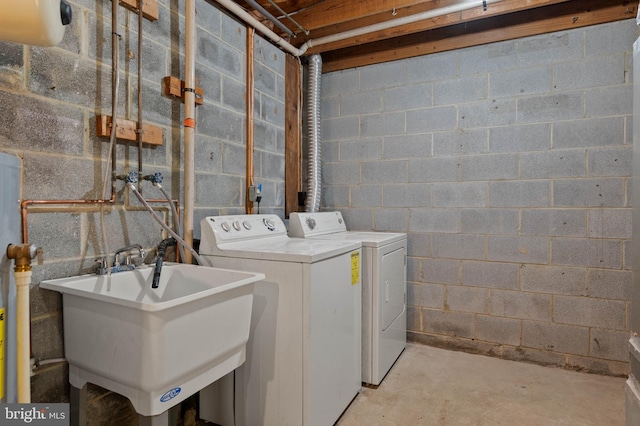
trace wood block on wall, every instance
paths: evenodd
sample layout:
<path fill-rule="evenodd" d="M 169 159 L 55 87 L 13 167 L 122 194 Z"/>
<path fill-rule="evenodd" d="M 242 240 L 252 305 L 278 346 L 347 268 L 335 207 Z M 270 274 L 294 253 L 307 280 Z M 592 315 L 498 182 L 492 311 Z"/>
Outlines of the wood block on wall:
<path fill-rule="evenodd" d="M 176 77 L 171 76 L 167 76 L 163 78 L 163 94 L 167 96 L 178 98 L 184 103 L 184 92 L 185 82 Z M 202 88 L 196 86 L 195 91 L 195 105 L 202 105 L 204 98 L 204 92 Z"/>
<path fill-rule="evenodd" d="M 151 21 L 157 21 L 159 18 L 158 0 L 143 0 L 142 7 L 143 17 Z M 138 12 L 138 0 L 120 0 L 120 5 L 121 5 L 134 12 Z"/>
<path fill-rule="evenodd" d="M 122 119 L 118 118 L 117 121 L 117 138 L 132 141 L 137 141 L 137 123 L 134 121 Z M 147 144 L 154 145 L 163 145 L 163 130 L 161 127 L 143 123 L 142 129 L 143 133 L 142 141 Z M 112 117 L 105 115 L 98 115 L 96 121 L 97 135 L 109 137 L 111 136 L 111 129 Z"/>

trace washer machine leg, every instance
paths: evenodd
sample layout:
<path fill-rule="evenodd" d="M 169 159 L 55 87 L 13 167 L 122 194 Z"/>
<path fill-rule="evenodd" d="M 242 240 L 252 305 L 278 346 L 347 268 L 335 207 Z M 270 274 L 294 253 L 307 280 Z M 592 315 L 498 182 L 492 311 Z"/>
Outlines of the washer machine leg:
<path fill-rule="evenodd" d="M 152 416 L 147 416 L 139 415 L 139 426 L 167 426 L 169 423 L 169 410 L 168 410 L 160 414 Z"/>
<path fill-rule="evenodd" d="M 76 426 L 86 426 L 87 391 L 87 384 L 85 383 L 83 387 L 79 389 L 71 385 L 70 386 L 70 424 Z"/>

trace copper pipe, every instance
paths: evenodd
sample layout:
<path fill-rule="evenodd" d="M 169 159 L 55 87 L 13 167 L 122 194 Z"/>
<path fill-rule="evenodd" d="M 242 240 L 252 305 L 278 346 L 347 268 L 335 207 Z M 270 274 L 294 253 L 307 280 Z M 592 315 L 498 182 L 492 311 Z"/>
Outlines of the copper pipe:
<path fill-rule="evenodd" d="M 247 214 L 253 214 L 254 210 L 253 203 L 249 198 L 249 192 L 248 188 L 254 185 L 254 55 L 254 38 L 255 30 L 251 27 L 247 27 L 246 40 L 246 92 L 246 181 L 245 190 L 246 206 L 245 210 Z"/>
<path fill-rule="evenodd" d="M 65 200 L 23 200 L 20 206 L 21 210 L 22 228 L 22 240 L 23 244 L 28 244 L 28 223 L 27 219 L 28 213 L 28 206 L 33 205 L 100 205 L 109 204 L 113 205 L 115 202 L 115 193 L 107 200 L 75 200 L 71 199 Z M 149 199 L 148 202 L 153 203 L 167 203 L 167 199 Z M 179 200 L 170 200 L 176 205 L 176 209 L 179 215 L 180 208 L 180 204 Z"/>
<path fill-rule="evenodd" d="M 138 160 L 138 176 L 142 177 L 142 154 L 143 132 L 142 111 L 143 107 L 142 100 L 142 42 L 143 18 L 142 8 L 143 6 L 143 0 L 138 0 L 138 41 L 137 64 L 138 68 L 137 87 L 138 91 L 137 102 L 137 114 L 138 118 L 137 123 Z M 141 193 L 141 183 L 138 179 L 137 187 L 139 192 Z"/>

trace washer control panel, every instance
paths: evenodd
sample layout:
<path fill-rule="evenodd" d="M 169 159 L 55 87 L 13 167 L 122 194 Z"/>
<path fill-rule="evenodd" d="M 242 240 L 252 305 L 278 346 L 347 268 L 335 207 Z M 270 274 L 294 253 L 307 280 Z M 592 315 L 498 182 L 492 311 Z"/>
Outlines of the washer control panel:
<path fill-rule="evenodd" d="M 240 215 L 218 216 L 210 216 L 205 218 L 201 222 L 203 236 L 212 232 L 217 242 L 227 242 L 231 241 L 255 238 L 266 236 L 287 235 L 286 229 L 284 223 L 281 218 L 276 215 L 268 214 L 260 215 Z"/>

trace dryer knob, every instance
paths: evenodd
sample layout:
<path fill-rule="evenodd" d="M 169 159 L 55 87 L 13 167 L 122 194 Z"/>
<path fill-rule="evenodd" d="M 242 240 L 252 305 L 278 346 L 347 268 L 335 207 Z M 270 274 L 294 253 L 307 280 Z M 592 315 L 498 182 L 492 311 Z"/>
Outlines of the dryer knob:
<path fill-rule="evenodd" d="M 224 232 L 229 232 L 231 228 L 230 227 L 228 223 L 227 222 L 223 222 L 221 225 L 222 230 L 226 231 Z"/>
<path fill-rule="evenodd" d="M 234 223 L 233 221 L 233 228 L 238 231 L 242 230 L 241 229 L 241 226 L 239 221 L 235 221 Z"/>
<path fill-rule="evenodd" d="M 268 230 L 273 231 L 275 228 L 275 223 L 271 220 L 267 218 L 264 218 L 263 221 L 264 225 L 266 226 Z"/>
<path fill-rule="evenodd" d="M 245 221 L 244 220 L 243 225 L 246 230 L 250 230 L 251 228 L 251 223 L 247 221 Z"/>
<path fill-rule="evenodd" d="M 316 225 L 316 221 L 312 218 L 307 218 L 306 222 L 310 229 L 314 229 Z"/>

